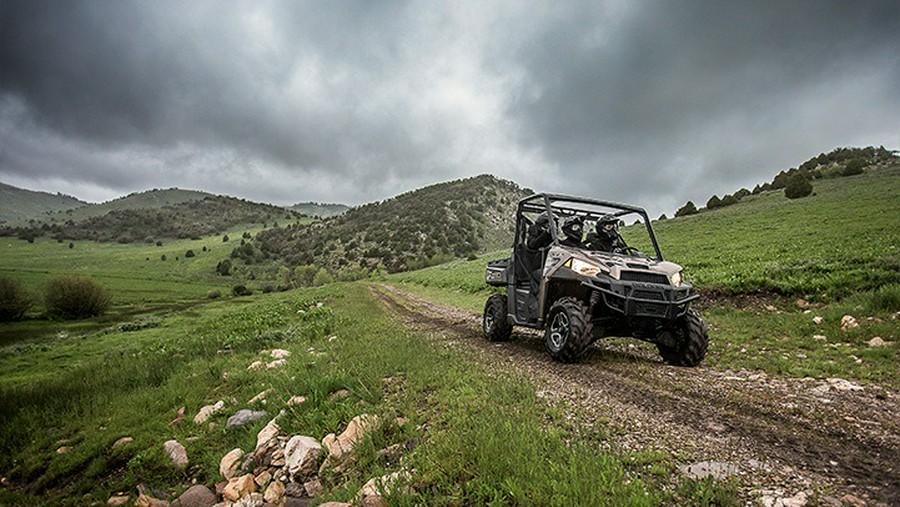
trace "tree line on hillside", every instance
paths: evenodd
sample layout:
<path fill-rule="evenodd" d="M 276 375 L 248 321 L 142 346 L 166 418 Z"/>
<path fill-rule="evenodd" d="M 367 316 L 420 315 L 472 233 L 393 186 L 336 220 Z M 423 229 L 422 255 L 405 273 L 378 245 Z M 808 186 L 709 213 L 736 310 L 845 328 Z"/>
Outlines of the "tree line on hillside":
<path fill-rule="evenodd" d="M 882 146 L 877 148 L 871 146 L 864 148 L 837 148 L 827 154 L 823 153 L 808 160 L 796 168 L 781 171 L 769 182 L 756 185 L 752 191 L 744 188 L 720 198 L 715 194 L 706 202 L 706 209 L 713 209 L 735 204 L 748 195 L 756 195 L 766 191 L 783 190 L 787 198 L 794 199 L 810 195 L 813 190 L 812 182 L 816 180 L 851 176 L 861 174 L 869 167 L 885 165 L 900 160 L 896 152 L 888 150 Z M 700 211 L 692 201 L 689 201 L 675 212 L 676 217 L 691 215 Z"/>
<path fill-rule="evenodd" d="M 515 204 L 528 193 L 513 183 L 482 174 L 477 177 L 440 184 L 405 193 L 384 201 L 364 205 L 350 210 L 340 216 L 309 225 L 292 224 L 286 227 L 261 231 L 254 240 L 237 247 L 231 252 L 231 260 L 249 265 L 277 262 L 290 269 L 308 266 L 324 269 L 335 276 L 350 276 L 354 273 L 382 270 L 394 272 L 440 263 L 455 258 L 466 258 L 490 249 L 508 246 L 512 241 Z"/>
<path fill-rule="evenodd" d="M 262 204 L 226 196 L 211 196 L 203 199 L 181 203 L 159 208 L 116 210 L 78 222 L 70 221 L 61 224 L 47 223 L 25 227 L 10 227 L 0 228 L 0 236 L 11 236 L 33 241 L 37 237 L 47 235 L 59 241 L 78 240 L 88 240 L 123 243 L 156 241 L 161 238 L 182 239 L 199 239 L 204 236 L 220 233 L 235 225 L 255 223 L 277 227 L 279 219 L 283 223 L 301 219 L 305 215 L 272 205 Z"/>

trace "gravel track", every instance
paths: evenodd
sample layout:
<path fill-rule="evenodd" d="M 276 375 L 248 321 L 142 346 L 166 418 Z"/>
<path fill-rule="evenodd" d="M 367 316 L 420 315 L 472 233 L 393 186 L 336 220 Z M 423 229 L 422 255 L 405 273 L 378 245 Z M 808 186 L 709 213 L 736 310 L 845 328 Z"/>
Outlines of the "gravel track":
<path fill-rule="evenodd" d="M 603 425 L 615 435 L 605 444 L 617 451 L 661 450 L 670 453 L 681 463 L 712 461 L 735 465 L 747 499 L 763 495 L 787 497 L 802 492 L 826 505 L 863 501 L 868 505 L 900 505 L 900 397 L 875 385 L 861 386 L 813 379 L 771 378 L 761 373 L 720 371 L 705 367 L 681 368 L 664 365 L 652 349 L 633 340 L 602 340 L 590 348 L 580 364 L 555 363 L 545 351 L 541 333 L 517 327 L 510 342 L 495 344 L 483 339 L 480 315 L 435 303 L 390 286 L 372 286 L 372 294 L 409 327 L 426 334 L 430 339 L 472 355 L 476 360 L 526 376 L 533 381 L 540 397 L 562 401 L 571 407 L 572 420 L 585 429 Z"/>

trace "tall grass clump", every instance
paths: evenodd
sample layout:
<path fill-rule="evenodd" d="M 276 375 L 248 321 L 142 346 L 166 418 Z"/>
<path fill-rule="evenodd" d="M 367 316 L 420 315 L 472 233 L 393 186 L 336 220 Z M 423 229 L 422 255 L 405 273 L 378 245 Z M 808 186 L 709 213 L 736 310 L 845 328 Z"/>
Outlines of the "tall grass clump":
<path fill-rule="evenodd" d="M 6 278 L 0 278 L 0 322 L 8 322 L 18 320 L 22 318 L 27 310 L 32 306 L 33 302 L 31 297 L 17 280 Z"/>
<path fill-rule="evenodd" d="M 881 287 L 872 293 L 870 303 L 875 310 L 900 311 L 900 284 L 893 284 Z"/>
<path fill-rule="evenodd" d="M 70 275 L 57 277 L 48 281 L 45 291 L 45 302 L 48 314 L 65 319 L 77 319 L 102 315 L 108 310 L 112 300 L 111 296 L 105 288 L 91 279 L 86 277 Z"/>

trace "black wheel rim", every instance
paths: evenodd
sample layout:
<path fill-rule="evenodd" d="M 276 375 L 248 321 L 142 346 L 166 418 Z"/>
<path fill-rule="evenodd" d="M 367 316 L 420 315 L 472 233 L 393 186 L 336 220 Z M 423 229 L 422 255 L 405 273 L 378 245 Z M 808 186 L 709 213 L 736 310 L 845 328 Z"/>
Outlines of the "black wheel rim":
<path fill-rule="evenodd" d="M 549 339 L 551 347 L 554 351 L 560 350 L 565 344 L 568 338 L 570 331 L 570 325 L 568 316 L 563 310 L 555 314 L 551 322 L 550 328 Z"/>

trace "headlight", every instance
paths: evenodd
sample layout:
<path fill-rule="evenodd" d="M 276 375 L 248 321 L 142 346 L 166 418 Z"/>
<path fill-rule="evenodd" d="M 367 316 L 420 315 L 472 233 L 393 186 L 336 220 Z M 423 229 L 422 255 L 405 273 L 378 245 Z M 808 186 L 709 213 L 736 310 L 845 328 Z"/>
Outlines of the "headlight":
<path fill-rule="evenodd" d="M 670 276 L 670 281 L 674 287 L 679 287 L 682 285 L 683 279 L 683 273 L 681 270 Z"/>
<path fill-rule="evenodd" d="M 596 265 L 576 259 L 572 259 L 571 268 L 573 271 L 577 272 L 582 275 L 590 277 L 594 276 L 601 271 L 600 267 Z"/>

